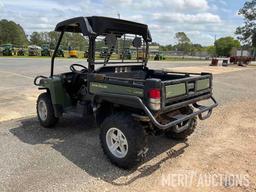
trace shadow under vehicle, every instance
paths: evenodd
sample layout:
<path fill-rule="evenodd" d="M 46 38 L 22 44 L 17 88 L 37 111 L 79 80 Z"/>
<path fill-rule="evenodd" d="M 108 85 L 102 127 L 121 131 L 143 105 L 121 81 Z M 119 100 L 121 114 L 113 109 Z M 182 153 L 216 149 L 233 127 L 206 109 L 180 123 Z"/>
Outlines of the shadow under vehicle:
<path fill-rule="evenodd" d="M 49 145 L 66 159 L 67 159 L 86 173 L 95 178 L 99 178 L 104 181 L 117 186 L 123 186 L 128 185 L 141 178 L 149 176 L 159 169 L 166 161 L 171 160 L 184 153 L 185 149 L 190 145 L 185 141 L 175 141 L 162 136 L 160 137 L 149 136 L 148 140 L 148 144 L 151 150 L 148 153 L 144 160 L 144 164 L 137 169 L 127 170 L 122 170 L 108 162 L 101 151 L 100 144 L 98 137 L 99 131 L 96 127 L 93 118 L 82 119 L 74 115 L 64 115 L 63 119 L 56 125 L 55 129 L 45 129 L 39 126 L 36 118 L 30 118 L 19 120 L 19 125 L 9 131 L 21 141 L 30 145 Z M 154 157 L 158 157 L 157 160 L 151 161 Z"/>
<path fill-rule="evenodd" d="M 80 17 L 67 20 L 57 24 L 55 30 L 61 33 L 51 61 L 51 72 L 49 77 L 39 76 L 35 78 L 34 84 L 38 86 L 40 90 L 45 90 L 45 92 L 39 95 L 37 102 L 37 113 L 40 124 L 45 127 L 53 127 L 58 121 L 63 114 L 75 110 L 85 117 L 94 117 L 96 125 L 100 127 L 100 142 L 104 152 L 111 162 L 120 167 L 125 169 L 134 167 L 144 158 L 148 151 L 147 138 L 151 135 L 165 134 L 169 138 L 184 139 L 192 133 L 196 126 L 197 116 L 202 120 L 207 119 L 211 115 L 213 108 L 217 106 L 217 102 L 212 95 L 212 74 L 208 73 L 194 73 L 168 72 L 161 70 L 152 70 L 147 67 L 148 50 L 149 44 L 152 40 L 147 25 L 129 21 L 111 18 L 94 16 L 92 17 Z M 88 59 L 88 68 L 83 65 L 75 63 L 70 66 L 70 72 L 58 74 L 54 74 L 54 60 L 63 36 L 65 32 L 74 32 L 81 33 L 89 38 Z M 123 61 L 110 60 L 111 56 L 115 51 L 119 39 L 127 39 L 128 35 L 133 38 L 132 45 L 138 51 L 144 51 L 142 59 Z M 95 61 L 95 47 L 99 37 L 103 37 L 105 44 L 108 48 L 103 61 Z M 207 105 L 201 105 L 197 103 L 203 100 L 212 101 L 212 104 Z"/>

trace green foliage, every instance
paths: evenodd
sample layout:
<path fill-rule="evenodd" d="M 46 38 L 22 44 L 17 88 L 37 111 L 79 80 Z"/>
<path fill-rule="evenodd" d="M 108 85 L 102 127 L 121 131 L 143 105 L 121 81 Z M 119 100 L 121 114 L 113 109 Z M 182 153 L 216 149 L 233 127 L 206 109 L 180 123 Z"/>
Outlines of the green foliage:
<path fill-rule="evenodd" d="M 44 44 L 48 44 L 52 50 L 53 49 L 54 49 L 57 43 L 59 37 L 59 33 L 54 31 L 50 31 L 52 32 L 33 32 L 30 37 L 30 41 L 32 45 L 33 44 L 40 46 L 43 46 Z M 88 40 L 85 39 L 81 34 L 75 33 L 65 33 L 62 40 L 61 45 L 63 49 L 68 49 L 68 47 L 72 47 L 74 49 L 84 51 L 88 48 Z"/>
<path fill-rule="evenodd" d="M 189 44 L 190 48 L 190 52 L 193 54 L 194 53 L 203 51 L 203 46 L 200 44 Z"/>
<path fill-rule="evenodd" d="M 177 38 L 178 44 L 184 44 L 189 43 L 187 44 L 191 43 L 191 41 L 187 36 L 185 33 L 186 32 L 177 32 L 175 35 L 176 40 Z"/>
<path fill-rule="evenodd" d="M 243 7 L 239 10 L 238 14 L 244 17 L 244 26 L 238 27 L 236 30 L 236 34 L 240 36 L 237 37 L 246 45 L 250 45 L 256 48 L 256 0 L 252 0 L 250 1 L 246 1 Z"/>
<path fill-rule="evenodd" d="M 175 37 L 177 40 L 178 41 L 177 48 L 178 51 L 183 51 L 185 53 L 189 53 L 191 50 L 191 43 L 192 45 L 191 41 L 185 33 L 186 32 L 177 32 L 175 35 Z"/>
<path fill-rule="evenodd" d="M 40 33 L 36 32 L 33 32 L 30 37 L 30 43 L 35 45 L 39 45 L 42 43 L 41 40 L 42 42 L 41 38 Z"/>
<path fill-rule="evenodd" d="M 88 39 L 85 38 L 85 37 L 78 33 L 65 33 L 62 40 L 61 44 L 63 48 L 64 49 L 68 49 L 68 47 L 71 47 L 77 50 L 79 50 L 84 51 L 88 49 Z"/>
<path fill-rule="evenodd" d="M 59 37 L 59 33 L 54 31 L 48 32 L 33 32 L 30 37 L 30 42 L 27 39 L 24 31 L 22 27 L 18 24 L 12 21 L 4 20 L 0 20 L 0 44 L 12 43 L 16 46 L 27 46 L 29 43 L 41 46 L 45 44 L 49 45 L 50 49 L 54 49 L 57 43 Z M 213 55 L 217 52 L 218 55 L 229 55 L 232 47 L 238 47 L 240 46 L 239 42 L 231 37 L 222 38 L 216 41 L 216 51 L 214 45 L 206 48 L 199 44 L 193 44 L 187 35 L 183 32 L 179 32 L 174 35 L 177 40 L 177 45 L 160 45 L 159 43 L 153 42 L 149 45 L 155 46 L 159 46 L 159 51 L 182 51 L 186 54 L 192 54 L 196 52 L 204 51 L 206 50 L 209 54 Z M 256 6 L 256 0 L 250 2 L 246 2 L 244 7 L 239 11 L 239 14 L 244 16 L 246 20 L 245 26 L 237 28 L 237 34 L 240 34 L 240 38 L 245 41 L 248 41 L 256 47 L 256 29 L 255 25 L 256 11 L 255 4 Z M 61 48 L 66 49 L 66 50 L 70 47 L 75 48 L 73 49 L 84 51 L 88 49 L 88 40 L 80 34 L 76 33 L 65 33 L 62 40 L 61 44 Z M 106 46 L 103 39 L 96 42 L 96 49 L 100 49 Z M 132 40 L 126 38 L 125 47 L 127 48 L 131 46 Z M 123 40 L 119 38 L 118 43 L 118 48 L 123 47 Z"/>
<path fill-rule="evenodd" d="M 23 29 L 20 25 L 15 23 L 16 22 L 5 20 L 0 20 L 0 44 L 4 44 L 9 43 L 15 44 L 17 46 L 27 45 L 28 43 L 28 41 L 26 37 L 25 33 Z"/>
<path fill-rule="evenodd" d="M 170 51 L 174 50 L 172 45 L 171 44 L 164 46 L 165 45 L 160 45 L 159 50 L 162 51 Z"/>
<path fill-rule="evenodd" d="M 240 47 L 240 42 L 232 37 L 225 37 L 221 38 L 215 41 L 216 52 L 218 56 L 230 56 L 231 49 L 235 47 L 236 48 Z"/>
<path fill-rule="evenodd" d="M 59 35 L 57 32 L 53 31 L 52 31 L 48 33 L 49 39 L 49 43 L 50 49 L 54 49 L 58 41 Z"/>
<path fill-rule="evenodd" d="M 206 50 L 210 56 L 215 56 L 216 54 L 216 47 L 214 46 L 208 46 Z"/>
<path fill-rule="evenodd" d="M 204 48 L 201 44 L 186 44 L 183 46 L 186 46 L 185 51 L 186 49 L 186 53 L 188 53 L 192 54 L 198 52 L 203 51 L 205 50 L 205 46 Z M 177 45 L 173 45 L 169 44 L 171 45 L 160 45 L 160 51 L 182 51 L 185 50 L 180 47 L 183 47 L 179 44 Z"/>

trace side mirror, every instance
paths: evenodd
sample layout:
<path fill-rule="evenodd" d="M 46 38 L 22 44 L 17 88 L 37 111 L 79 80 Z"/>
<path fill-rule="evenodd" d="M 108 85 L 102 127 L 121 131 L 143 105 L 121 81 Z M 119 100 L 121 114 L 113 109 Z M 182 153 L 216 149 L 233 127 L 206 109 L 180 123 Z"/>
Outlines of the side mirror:
<path fill-rule="evenodd" d="M 117 39 L 116 35 L 112 34 L 108 34 L 107 36 L 106 34 L 105 41 L 105 45 L 107 45 L 109 47 L 114 47 L 116 45 Z"/>
<path fill-rule="evenodd" d="M 134 47 L 138 48 L 142 46 L 142 39 L 139 37 L 135 37 L 133 41 L 132 42 L 133 47 Z"/>

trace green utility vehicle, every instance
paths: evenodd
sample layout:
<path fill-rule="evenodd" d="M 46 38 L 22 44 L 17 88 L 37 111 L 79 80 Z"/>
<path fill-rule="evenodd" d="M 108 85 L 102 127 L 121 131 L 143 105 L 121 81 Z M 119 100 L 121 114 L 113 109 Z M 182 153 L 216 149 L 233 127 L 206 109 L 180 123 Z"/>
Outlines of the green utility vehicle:
<path fill-rule="evenodd" d="M 93 16 L 91 17 L 80 17 L 67 20 L 57 24 L 55 30 L 61 33 L 51 60 L 51 72 L 49 77 L 39 76 L 35 78 L 34 83 L 39 89 L 45 91 L 38 97 L 37 104 L 37 113 L 39 121 L 43 127 L 53 127 L 62 115 L 72 110 L 82 111 L 80 116 L 89 116 L 93 117 L 100 128 L 100 139 L 103 150 L 112 163 L 122 168 L 131 168 L 138 164 L 146 154 L 148 150 L 146 143 L 147 135 L 153 135 L 166 134 L 169 138 L 184 139 L 193 132 L 196 126 L 197 115 L 202 121 L 211 115 L 213 108 L 217 106 L 217 102 L 212 95 L 212 75 L 208 73 L 194 73 L 168 72 L 161 70 L 154 70 L 147 67 L 148 50 L 149 44 L 152 40 L 147 25 L 129 21 L 111 18 Z M 81 33 L 89 39 L 88 58 L 88 66 L 76 63 L 70 65 L 70 71 L 59 74 L 54 74 L 54 60 L 63 36 L 65 32 Z M 144 50 L 145 59 L 127 60 L 110 60 L 111 54 L 113 53 L 119 39 L 128 39 L 128 34 L 132 41 L 132 46 L 137 50 Z M 104 38 L 105 46 L 109 47 L 103 61 L 102 60 L 95 61 L 95 47 L 99 37 Z M 197 103 L 203 100 L 208 100 L 210 103 L 206 106 Z"/>
<path fill-rule="evenodd" d="M 50 57 L 51 55 L 51 53 L 49 52 L 51 52 L 48 44 L 44 44 L 42 45 L 41 56 L 46 56 Z"/>
<path fill-rule="evenodd" d="M 28 56 L 40 56 L 40 53 L 42 49 L 41 47 L 34 45 L 29 45 L 28 48 Z"/>
<path fill-rule="evenodd" d="M 64 51 L 62 47 L 60 46 L 57 51 L 56 53 L 56 57 L 64 57 Z"/>
<path fill-rule="evenodd" d="M 105 58 L 107 56 L 108 50 L 107 48 L 102 48 L 100 51 L 100 58 Z"/>
<path fill-rule="evenodd" d="M 128 48 L 126 49 L 125 49 L 121 52 L 120 57 L 120 59 L 128 59 L 128 60 L 132 59 L 132 53 L 130 49 Z"/>
<path fill-rule="evenodd" d="M 157 52 L 159 53 L 156 53 L 155 57 L 154 55 L 154 60 L 159 60 L 157 61 L 161 60 L 165 60 L 165 57 L 163 53 Z"/>
<path fill-rule="evenodd" d="M 2 55 L 5 56 L 13 56 L 14 54 L 14 48 L 12 44 L 3 44 L 2 46 L 1 44 L 2 50 Z"/>
<path fill-rule="evenodd" d="M 25 51 L 23 47 L 22 47 L 20 48 L 19 48 L 17 52 L 17 56 L 25 56 Z"/>

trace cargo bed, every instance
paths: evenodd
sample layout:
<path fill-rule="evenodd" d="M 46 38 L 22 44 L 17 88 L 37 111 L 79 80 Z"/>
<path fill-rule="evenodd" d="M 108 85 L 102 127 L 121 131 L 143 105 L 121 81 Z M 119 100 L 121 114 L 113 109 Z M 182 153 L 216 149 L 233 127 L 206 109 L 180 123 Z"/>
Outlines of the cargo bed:
<path fill-rule="evenodd" d="M 161 93 L 161 106 L 160 113 L 163 113 L 180 108 L 187 105 L 196 103 L 198 101 L 208 99 L 212 96 L 212 75 L 208 73 L 192 73 L 172 72 L 168 72 L 157 70 L 134 70 L 134 71 L 119 73 L 121 72 L 116 73 L 111 70 L 100 73 L 93 75 L 89 78 L 91 82 L 89 86 L 90 92 L 94 94 L 104 93 L 109 94 L 113 94 L 135 96 L 140 98 L 147 107 L 148 103 L 147 93 L 149 89 L 154 88 L 160 89 Z M 127 102 L 127 100 L 122 99 L 118 100 L 118 99 L 113 102 L 125 105 L 131 105 L 132 102 Z M 133 107 L 139 107 L 136 103 Z"/>

